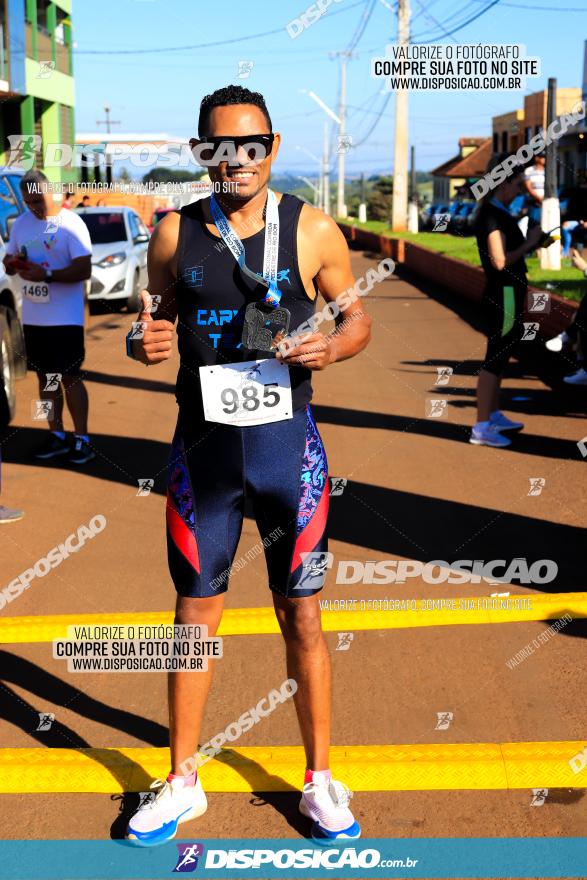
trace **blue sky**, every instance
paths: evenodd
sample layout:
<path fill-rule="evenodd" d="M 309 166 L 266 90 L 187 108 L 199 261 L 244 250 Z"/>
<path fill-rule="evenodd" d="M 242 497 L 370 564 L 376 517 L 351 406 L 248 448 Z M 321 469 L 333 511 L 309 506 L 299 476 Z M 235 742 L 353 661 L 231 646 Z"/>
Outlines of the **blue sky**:
<path fill-rule="evenodd" d="M 305 0 L 226 0 L 217 4 L 204 0 L 102 0 L 98 3 L 74 0 L 73 15 L 75 49 L 76 130 L 95 132 L 106 102 L 112 107 L 111 118 L 122 122 L 113 131 L 164 132 L 179 138 L 195 134 L 199 101 L 204 94 L 232 82 L 263 92 L 275 125 L 285 139 L 275 172 L 315 173 L 317 166 L 298 146 L 320 156 L 325 115 L 302 90 L 312 90 L 336 110 L 340 63 L 328 55 L 347 48 L 370 0 L 333 1 L 321 19 L 292 40 L 285 26 L 311 5 Z M 525 43 L 528 55 L 542 58 L 542 77 L 528 81 L 527 92 L 484 92 L 410 93 L 410 142 L 415 144 L 418 170 L 428 170 L 455 154 L 458 137 L 490 135 L 492 115 L 522 107 L 524 94 L 544 88 L 549 76 L 557 77 L 559 87 L 581 87 L 584 41 L 587 36 L 587 0 L 503 0 L 451 38 L 442 34 L 486 6 L 489 0 L 411 0 L 413 41 L 476 43 Z M 348 63 L 348 131 L 356 143 L 367 134 L 385 100 L 381 83 L 370 76 L 370 58 L 383 54 L 385 43 L 395 41 L 398 24 L 394 0 L 377 0 L 355 52 L 359 55 Z M 366 142 L 347 155 L 347 174 L 392 170 L 394 98 L 392 94 L 377 126 Z M 279 33 L 213 47 L 190 49 L 172 48 L 239 38 L 275 30 Z M 253 61 L 252 71 L 247 80 L 237 78 L 238 61 Z M 140 49 L 154 50 L 144 54 L 129 54 Z M 92 54 L 107 49 L 115 54 Z"/>

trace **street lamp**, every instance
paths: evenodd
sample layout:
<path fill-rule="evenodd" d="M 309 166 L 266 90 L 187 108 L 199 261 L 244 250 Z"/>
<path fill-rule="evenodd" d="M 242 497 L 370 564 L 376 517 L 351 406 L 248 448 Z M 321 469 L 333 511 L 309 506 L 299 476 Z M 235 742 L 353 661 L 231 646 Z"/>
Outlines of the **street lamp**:
<path fill-rule="evenodd" d="M 324 135 L 322 185 L 323 209 L 326 214 L 330 214 L 330 193 L 329 170 L 329 145 L 328 122 L 324 122 Z M 328 116 L 340 126 L 342 125 L 341 119 L 314 91 L 302 89 L 302 93 L 307 93 L 310 98 L 315 101 Z"/>
<path fill-rule="evenodd" d="M 317 207 L 321 207 L 323 190 L 323 163 L 321 159 L 304 146 L 296 145 L 295 149 L 303 151 L 305 153 L 318 163 L 320 169 L 320 173 L 318 181 L 318 187 L 315 187 L 312 183 L 311 185 L 314 190 L 315 196 L 315 204 Z M 306 178 L 299 178 L 302 179 Z"/>

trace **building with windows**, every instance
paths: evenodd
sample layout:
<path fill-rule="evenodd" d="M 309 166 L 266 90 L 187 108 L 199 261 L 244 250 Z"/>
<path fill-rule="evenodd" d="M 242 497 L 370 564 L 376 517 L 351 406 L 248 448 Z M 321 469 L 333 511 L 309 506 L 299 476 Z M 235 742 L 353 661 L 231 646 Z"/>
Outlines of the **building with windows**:
<path fill-rule="evenodd" d="M 492 145 L 493 153 L 514 153 L 522 144 L 530 142 L 531 138 L 547 128 L 547 90 L 542 90 L 525 96 L 523 109 L 493 117 L 492 122 Z M 587 167 L 586 159 L 587 147 L 585 119 L 557 141 L 559 184 L 564 187 L 571 187 L 587 183 L 586 175 Z M 577 108 L 582 99 L 582 88 L 557 88 L 555 113 L 557 117 L 570 113 Z M 585 67 L 587 71 L 587 47 L 585 57 Z"/>
<path fill-rule="evenodd" d="M 49 144 L 65 144 L 73 147 L 75 140 L 74 117 L 74 84 L 72 54 L 71 0 L 0 0 L 0 141 L 3 151 L 0 157 L 0 164 L 5 164 L 10 156 L 10 135 L 36 136 L 36 140 L 29 143 L 43 147 L 35 152 L 35 167 L 41 168 L 53 182 L 70 182 L 77 179 L 79 169 L 61 167 L 49 164 L 43 168 L 44 153 Z"/>
<path fill-rule="evenodd" d="M 475 181 L 485 173 L 492 151 L 492 143 L 490 138 L 476 137 L 463 137 L 458 140 L 459 151 L 457 155 L 431 171 L 433 178 L 433 202 L 447 205 L 458 195 L 463 194 L 463 188 Z"/>

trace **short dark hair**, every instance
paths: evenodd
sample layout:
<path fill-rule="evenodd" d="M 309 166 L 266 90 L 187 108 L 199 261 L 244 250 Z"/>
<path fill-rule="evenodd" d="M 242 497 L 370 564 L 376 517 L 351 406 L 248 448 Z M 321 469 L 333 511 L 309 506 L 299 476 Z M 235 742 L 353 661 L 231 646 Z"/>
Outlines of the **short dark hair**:
<path fill-rule="evenodd" d="M 30 194 L 32 192 L 42 192 L 47 189 L 48 180 L 47 176 L 41 171 L 37 169 L 31 169 L 23 175 L 20 181 L 20 189 Z"/>
<path fill-rule="evenodd" d="M 90 198 L 91 197 L 87 194 L 84 194 L 82 198 L 82 201 L 89 200 Z"/>
<path fill-rule="evenodd" d="M 205 96 L 201 102 L 198 123 L 198 133 L 200 137 L 206 134 L 205 127 L 207 126 L 210 114 L 214 107 L 244 104 L 252 104 L 261 110 L 266 120 L 270 131 L 272 130 L 272 122 L 264 98 L 260 93 L 251 91 L 241 86 L 231 85 L 218 89 L 211 94 Z"/>

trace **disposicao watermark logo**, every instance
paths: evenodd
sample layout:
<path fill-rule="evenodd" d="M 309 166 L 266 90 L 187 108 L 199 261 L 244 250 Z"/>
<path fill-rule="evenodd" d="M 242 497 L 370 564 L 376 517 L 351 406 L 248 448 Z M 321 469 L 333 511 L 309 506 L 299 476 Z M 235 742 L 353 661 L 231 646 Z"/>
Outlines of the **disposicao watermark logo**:
<path fill-rule="evenodd" d="M 514 579 L 523 584 L 543 584 L 552 582 L 558 574 L 558 565 L 552 560 L 540 559 L 530 563 L 524 558 L 517 558 L 509 562 L 504 559 L 486 561 L 482 560 L 458 560 L 451 562 L 440 560 L 425 562 L 417 560 L 388 560 L 363 562 L 356 560 L 339 560 L 335 582 L 340 585 L 405 583 L 408 578 L 420 578 L 426 584 L 450 583 L 455 584 L 487 582 L 491 584 L 498 583 L 509 583 Z"/>
<path fill-rule="evenodd" d="M 582 101 L 573 107 L 570 113 L 561 115 L 550 124 L 545 131 L 540 131 L 531 138 L 528 143 L 520 146 L 516 152 L 505 159 L 477 181 L 470 186 L 473 197 L 478 200 L 494 189 L 511 176 L 515 168 L 525 166 L 537 155 L 543 152 L 550 143 L 559 139 L 571 128 L 584 119 L 586 114 L 585 101 Z"/>

